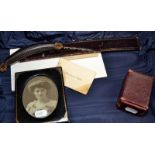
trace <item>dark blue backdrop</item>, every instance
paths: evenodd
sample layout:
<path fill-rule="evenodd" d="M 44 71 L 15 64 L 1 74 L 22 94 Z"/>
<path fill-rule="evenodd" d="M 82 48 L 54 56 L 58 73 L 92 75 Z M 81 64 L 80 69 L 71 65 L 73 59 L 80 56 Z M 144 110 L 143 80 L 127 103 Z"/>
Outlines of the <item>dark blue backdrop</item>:
<path fill-rule="evenodd" d="M 31 32 L 29 31 L 25 32 L 0 32 L 0 63 L 9 55 L 9 49 L 22 47 L 36 43 L 41 42 L 54 42 L 59 41 L 64 42 L 68 42 L 84 40 L 88 40 L 108 38 L 119 38 L 135 36 L 139 37 L 141 47 L 141 51 L 127 52 L 129 51 L 114 53 L 107 53 L 102 55 L 104 60 L 108 76 L 108 78 L 104 78 L 96 79 L 93 84 L 87 96 L 82 95 L 66 87 L 66 95 L 68 103 L 68 107 L 69 117 L 71 122 L 155 122 L 155 83 L 154 85 L 151 97 L 150 108 L 148 112 L 145 116 L 141 117 L 132 115 L 128 113 L 120 111 L 116 107 L 116 103 L 121 87 L 123 79 L 129 68 L 145 73 L 152 75 L 155 75 L 155 32 L 104 32 L 100 32 L 94 31 L 89 32 L 85 31 L 80 32 L 74 31 L 76 32 L 69 31 L 61 32 L 63 31 L 56 32 L 52 31 L 36 32 Z M 15 122 L 15 94 L 11 93 L 10 74 L 10 69 L 5 73 L 0 75 L 0 122 Z"/>

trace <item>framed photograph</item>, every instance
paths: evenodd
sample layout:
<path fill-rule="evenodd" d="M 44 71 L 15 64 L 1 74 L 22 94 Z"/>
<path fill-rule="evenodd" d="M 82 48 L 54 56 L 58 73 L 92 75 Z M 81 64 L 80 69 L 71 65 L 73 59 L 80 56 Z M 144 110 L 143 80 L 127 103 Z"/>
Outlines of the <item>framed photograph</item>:
<path fill-rule="evenodd" d="M 28 71 L 24 72 L 16 73 L 15 78 L 16 76 L 16 116 L 17 122 L 33 123 L 46 122 L 65 122 L 69 121 L 68 117 L 66 101 L 64 89 L 64 85 L 62 71 L 60 67 L 54 67 L 56 68 L 51 68 L 38 70 Z"/>

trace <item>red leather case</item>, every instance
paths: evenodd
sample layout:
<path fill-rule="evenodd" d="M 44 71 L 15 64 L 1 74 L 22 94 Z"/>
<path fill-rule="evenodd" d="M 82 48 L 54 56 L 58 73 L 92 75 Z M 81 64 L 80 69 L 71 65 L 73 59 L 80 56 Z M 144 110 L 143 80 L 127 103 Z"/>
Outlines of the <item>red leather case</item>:
<path fill-rule="evenodd" d="M 130 69 L 128 72 L 127 76 L 126 76 L 124 84 L 119 98 L 117 104 L 118 107 L 134 114 L 138 114 L 141 115 L 145 113 L 148 110 L 149 106 L 151 92 L 153 83 L 154 77 L 142 74 L 134 71 Z"/>

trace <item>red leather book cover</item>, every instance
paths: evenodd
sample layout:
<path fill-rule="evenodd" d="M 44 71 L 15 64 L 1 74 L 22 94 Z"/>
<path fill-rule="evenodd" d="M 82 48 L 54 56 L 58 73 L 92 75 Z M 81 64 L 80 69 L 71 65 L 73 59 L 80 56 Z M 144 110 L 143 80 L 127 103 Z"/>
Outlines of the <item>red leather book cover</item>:
<path fill-rule="evenodd" d="M 134 71 L 130 69 L 128 72 L 127 76 L 126 76 L 125 80 L 121 93 L 120 97 L 117 104 L 119 108 L 122 108 L 129 112 L 136 114 L 142 114 L 146 112 L 148 110 L 149 106 L 150 99 L 151 93 L 154 77 L 139 73 Z"/>

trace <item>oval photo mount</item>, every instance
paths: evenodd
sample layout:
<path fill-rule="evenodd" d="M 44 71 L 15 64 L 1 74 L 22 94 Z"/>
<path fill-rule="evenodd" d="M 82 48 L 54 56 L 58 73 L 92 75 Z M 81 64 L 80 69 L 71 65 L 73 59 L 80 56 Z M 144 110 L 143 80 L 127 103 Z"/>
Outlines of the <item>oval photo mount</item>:
<path fill-rule="evenodd" d="M 27 81 L 26 81 L 24 89 L 23 88 L 22 99 L 23 105 L 27 113 L 31 116 L 37 119 L 41 119 L 46 118 L 52 114 L 55 110 L 57 106 L 58 102 L 58 96 L 59 96 L 57 87 L 53 80 L 45 75 L 39 75 L 41 74 L 30 77 Z"/>

